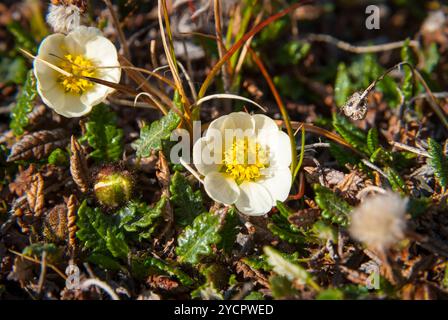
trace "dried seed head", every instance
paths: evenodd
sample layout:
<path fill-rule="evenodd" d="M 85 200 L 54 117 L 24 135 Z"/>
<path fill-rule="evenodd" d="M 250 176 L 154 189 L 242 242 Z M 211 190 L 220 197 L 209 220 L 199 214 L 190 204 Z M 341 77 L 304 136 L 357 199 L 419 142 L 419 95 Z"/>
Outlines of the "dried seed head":
<path fill-rule="evenodd" d="M 43 234 L 46 240 L 57 243 L 64 241 L 67 237 L 68 232 L 67 219 L 67 209 L 65 205 L 61 204 L 56 206 L 50 211 L 46 214 L 43 229 Z"/>
<path fill-rule="evenodd" d="M 353 120 L 362 120 L 366 117 L 367 111 L 367 103 L 366 98 L 367 97 L 363 96 L 363 92 L 355 92 L 342 107 L 342 110 L 346 116 Z"/>
<path fill-rule="evenodd" d="M 118 170 L 113 167 L 109 166 L 101 169 L 95 178 L 94 191 L 95 195 L 100 204 L 108 208 L 115 208 L 127 202 L 131 199 L 133 186 L 131 174 L 127 171 Z"/>
<path fill-rule="evenodd" d="M 390 191 L 384 194 L 372 196 L 368 198 L 357 207 L 352 213 L 351 218 L 350 233 L 353 238 L 365 244 L 372 249 L 384 250 L 389 248 L 406 237 L 405 236 L 406 222 L 405 214 L 408 200 L 402 197 L 398 194 Z"/>
<path fill-rule="evenodd" d="M 80 26 L 83 13 L 86 11 L 87 5 L 86 0 L 52 0 L 52 4 L 49 5 L 48 13 L 46 19 L 48 24 L 53 28 L 54 32 L 67 33 L 75 29 Z"/>

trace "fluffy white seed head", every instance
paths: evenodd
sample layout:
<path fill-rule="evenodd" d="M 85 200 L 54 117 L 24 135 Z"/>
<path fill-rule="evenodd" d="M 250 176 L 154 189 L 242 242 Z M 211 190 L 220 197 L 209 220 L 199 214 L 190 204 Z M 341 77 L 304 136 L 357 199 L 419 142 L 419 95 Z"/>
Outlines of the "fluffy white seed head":
<path fill-rule="evenodd" d="M 373 249 L 384 250 L 389 248 L 401 240 L 405 238 L 406 220 L 405 216 L 408 199 L 402 197 L 398 194 L 390 191 L 384 194 L 372 196 L 364 200 L 358 207 L 353 210 L 351 217 L 350 233 L 353 238 L 363 243 Z"/>
<path fill-rule="evenodd" d="M 82 14 L 81 9 L 77 6 L 71 4 L 67 5 L 63 4 L 58 5 L 50 4 L 47 15 L 46 20 L 49 25 L 53 28 L 54 32 L 61 33 L 68 33 L 73 30 L 80 26 Z"/>

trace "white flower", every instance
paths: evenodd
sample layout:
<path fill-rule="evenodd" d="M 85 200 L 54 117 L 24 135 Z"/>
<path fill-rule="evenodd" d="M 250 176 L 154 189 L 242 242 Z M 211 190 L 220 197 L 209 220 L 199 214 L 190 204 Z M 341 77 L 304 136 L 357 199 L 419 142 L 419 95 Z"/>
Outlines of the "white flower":
<path fill-rule="evenodd" d="M 34 61 L 34 71 L 37 81 L 37 90 L 44 103 L 58 113 L 66 117 L 78 117 L 89 113 L 94 106 L 102 102 L 114 90 L 108 87 L 75 76 L 93 77 L 116 83 L 120 82 L 121 68 L 98 68 L 102 66 L 119 66 L 117 51 L 111 41 L 101 35 L 100 31 L 95 28 L 82 26 L 66 35 L 59 33 L 53 34 L 45 38 L 40 45 L 37 57 Z M 42 60 L 50 63 L 68 72 L 73 76 L 64 75 L 52 68 Z"/>
<path fill-rule="evenodd" d="M 72 31 L 79 27 L 81 21 L 82 13 L 80 8 L 76 6 L 71 4 L 67 5 L 63 4 L 58 5 L 50 4 L 47 15 L 46 20 L 48 24 L 52 27 L 54 32 L 67 33 Z"/>
<path fill-rule="evenodd" d="M 351 218 L 350 233 L 354 239 L 364 243 L 370 248 L 382 250 L 387 249 L 405 238 L 406 221 L 405 214 L 408 200 L 393 192 L 389 191 L 386 193 L 369 197 L 358 206 L 352 213 Z"/>
<path fill-rule="evenodd" d="M 240 212 L 252 216 L 267 214 L 277 201 L 285 201 L 289 193 L 292 181 L 292 177 L 289 167 L 291 163 L 291 147 L 288 135 L 280 130 L 274 121 L 265 115 L 252 115 L 242 112 L 235 112 L 212 121 L 204 137 L 199 139 L 195 144 L 193 150 L 193 160 L 198 171 L 204 176 L 204 186 L 207 193 L 213 200 L 228 205 L 234 204 Z"/>

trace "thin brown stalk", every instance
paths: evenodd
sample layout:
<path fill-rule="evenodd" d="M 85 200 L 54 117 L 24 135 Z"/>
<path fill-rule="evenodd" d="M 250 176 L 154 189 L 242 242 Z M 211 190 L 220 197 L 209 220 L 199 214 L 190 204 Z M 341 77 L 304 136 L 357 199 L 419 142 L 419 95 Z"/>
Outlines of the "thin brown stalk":
<path fill-rule="evenodd" d="M 103 0 L 108 8 L 108 9 L 110 13 L 114 24 L 117 31 L 121 46 L 123 50 L 123 52 L 126 58 L 130 60 L 131 58 L 129 47 L 125 37 L 118 18 L 112 4 L 110 0 Z"/>
<path fill-rule="evenodd" d="M 217 40 L 217 45 L 218 49 L 219 59 L 222 59 L 223 55 L 226 53 L 226 49 L 222 38 L 221 15 L 221 11 L 220 0 L 214 0 L 214 6 L 215 28 L 215 32 Z M 222 65 L 222 76 L 224 88 L 224 92 L 228 93 L 230 88 L 230 81 L 228 71 L 226 66 L 228 65 L 227 63 Z"/>

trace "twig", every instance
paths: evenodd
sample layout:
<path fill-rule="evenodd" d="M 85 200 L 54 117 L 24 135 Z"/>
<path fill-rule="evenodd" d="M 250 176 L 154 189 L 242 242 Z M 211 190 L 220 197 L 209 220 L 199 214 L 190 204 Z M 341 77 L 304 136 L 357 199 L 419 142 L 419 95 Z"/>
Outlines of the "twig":
<path fill-rule="evenodd" d="M 220 0 L 214 0 L 214 6 L 215 28 L 215 32 L 217 40 L 217 45 L 218 49 L 219 59 L 223 59 L 222 58 L 226 52 L 226 49 L 223 43 L 222 35 L 221 22 L 221 13 Z M 230 80 L 227 68 L 228 63 L 224 63 L 221 68 L 222 70 L 222 76 L 224 88 L 224 92 L 228 93 L 230 88 Z"/>
<path fill-rule="evenodd" d="M 93 278 L 85 280 L 81 285 L 81 289 L 83 290 L 87 290 L 90 286 L 96 286 L 102 289 L 110 296 L 112 300 L 121 300 L 118 296 L 110 286 L 106 283 L 100 280 Z"/>
<path fill-rule="evenodd" d="M 383 44 L 376 45 L 362 46 L 355 46 L 347 42 L 338 39 L 330 35 L 324 34 L 308 34 L 305 39 L 311 41 L 319 42 L 323 42 L 331 44 L 342 50 L 358 54 L 367 53 L 372 53 L 377 52 L 388 51 L 401 48 L 406 44 L 406 41 L 400 41 Z M 413 40 L 409 41 L 409 46 L 413 47 L 417 50 L 420 46 L 418 41 Z"/>
<path fill-rule="evenodd" d="M 124 53 L 124 55 L 129 61 L 131 58 L 130 51 L 125 37 L 118 18 L 112 4 L 110 0 L 103 0 L 108 8 L 112 18 L 113 22 L 115 25 L 121 45 L 122 48 Z"/>
<path fill-rule="evenodd" d="M 39 296 L 41 294 L 45 279 L 46 275 L 47 261 L 46 262 L 47 252 L 45 251 L 42 252 L 41 261 L 41 270 L 39 278 L 37 292 Z"/>
<path fill-rule="evenodd" d="M 409 151 L 416 154 L 429 158 L 431 158 L 431 156 L 427 151 L 413 147 L 409 146 L 405 144 L 393 141 L 390 141 L 390 144 L 395 147 L 405 150 Z"/>
<path fill-rule="evenodd" d="M 8 249 L 10 252 L 24 259 L 32 262 L 37 264 L 41 264 L 41 261 L 33 258 L 29 256 L 23 254 L 19 252 L 15 251 L 11 249 Z M 55 272 L 62 278 L 65 280 L 67 279 L 66 275 L 58 269 L 58 268 L 51 264 L 47 263 L 47 266 Z"/>

